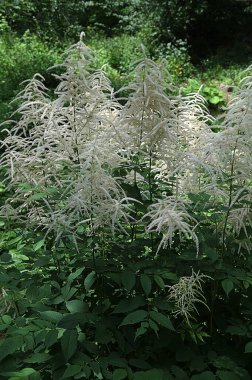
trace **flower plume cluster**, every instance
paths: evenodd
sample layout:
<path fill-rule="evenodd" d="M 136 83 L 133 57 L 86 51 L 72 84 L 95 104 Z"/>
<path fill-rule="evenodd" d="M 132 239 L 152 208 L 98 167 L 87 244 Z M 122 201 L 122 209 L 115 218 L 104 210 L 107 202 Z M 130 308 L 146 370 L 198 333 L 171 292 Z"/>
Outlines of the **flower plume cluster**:
<path fill-rule="evenodd" d="M 183 97 L 172 84 L 163 64 L 157 63 L 146 57 L 137 63 L 133 80 L 125 89 L 130 95 L 123 106 L 116 98 L 111 84 L 102 69 L 94 71 L 92 67 L 93 54 L 82 40 L 82 34 L 80 40 L 65 52 L 61 66 L 62 73 L 56 76 L 59 82 L 52 99 L 48 94 L 43 77 L 38 74 L 25 83 L 25 88 L 18 96 L 20 105 L 17 111 L 18 121 L 10 121 L 11 128 L 5 129 L 6 135 L 1 144 L 4 151 L 0 161 L 6 172 L 5 183 L 13 195 L 1 209 L 1 213 L 18 220 L 45 229 L 47 233 L 55 233 L 57 241 L 64 234 L 75 234 L 80 225 L 85 226 L 87 233 L 95 234 L 107 228 L 113 235 L 117 229 L 125 235 L 139 223 L 145 223 L 146 233 L 159 235 L 158 252 L 171 246 L 176 235 L 182 241 L 194 242 L 196 254 L 200 254 L 200 246 L 197 231 L 200 224 L 188 199 L 188 194 L 202 192 L 208 195 L 213 205 L 224 204 L 223 217 L 216 222 L 220 240 L 225 244 L 226 236 L 231 232 L 238 235 L 243 231 L 248 235 L 247 227 L 251 225 L 251 206 L 252 135 L 251 131 L 252 109 L 252 79 L 250 66 L 235 96 L 228 106 L 225 118 L 217 133 L 214 129 L 214 118 L 208 114 L 202 96 L 198 93 Z M 139 202 L 148 205 L 143 215 L 138 215 L 134 207 Z M 126 191 L 131 187 L 139 195 L 137 200 Z"/>
<path fill-rule="evenodd" d="M 168 299 L 174 302 L 175 306 L 174 314 L 182 316 L 189 325 L 192 319 L 195 319 L 194 315 L 198 313 L 197 304 L 201 304 L 208 308 L 206 304 L 206 300 L 204 296 L 202 285 L 206 279 L 210 279 L 210 277 L 199 272 L 195 273 L 193 269 L 191 276 L 185 276 L 180 278 L 178 283 L 169 287 L 169 292 Z"/>

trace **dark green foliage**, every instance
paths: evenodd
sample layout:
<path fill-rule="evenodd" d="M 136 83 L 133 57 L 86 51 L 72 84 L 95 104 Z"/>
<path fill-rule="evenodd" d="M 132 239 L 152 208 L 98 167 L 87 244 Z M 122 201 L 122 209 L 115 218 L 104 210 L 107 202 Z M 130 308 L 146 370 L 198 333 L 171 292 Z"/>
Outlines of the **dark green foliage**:
<path fill-rule="evenodd" d="M 252 312 L 251 293 L 252 280 L 250 255 L 243 249 L 237 254 L 238 245 L 231 241 L 224 254 L 220 250 L 218 241 L 212 238 L 211 224 L 216 222 L 216 214 L 209 212 L 208 221 L 202 225 L 200 237 L 201 254 L 197 259 L 193 247 L 184 243 L 163 251 L 157 257 L 146 253 L 154 243 L 140 235 L 133 242 L 122 240 L 118 235 L 117 242 L 97 249 L 93 260 L 92 248 L 87 247 L 87 238 L 83 234 L 78 253 L 70 241 L 62 240 L 57 247 L 53 247 L 50 238 L 44 239 L 38 231 L 23 231 L 14 225 L 1 224 L 1 267 L 0 282 L 2 295 L 0 300 L 1 314 L 1 358 L 1 379 L 17 378 L 42 379 L 88 378 L 123 379 L 169 379 L 173 380 L 226 379 L 249 380 L 252 368 L 250 359 L 252 332 L 250 316 Z M 203 306 L 199 308 L 198 320 L 188 325 L 172 315 L 173 304 L 167 299 L 167 286 L 177 283 L 177 276 L 189 274 L 192 266 L 213 278 L 204 283 L 204 291 L 210 311 Z M 203 194 L 191 196 L 199 212 L 209 209 Z"/>
<path fill-rule="evenodd" d="M 22 0 L 16 1 L 2 0 L 0 7 L 1 23 L 0 21 L 1 30 L 5 31 L 9 28 L 22 34 L 28 29 L 35 32 L 53 34 L 61 37 L 77 37 L 82 28 L 90 33 L 97 32 L 110 36 L 123 32 L 135 34 L 139 32 L 150 40 L 156 40 L 175 43 L 178 39 L 187 40 L 192 48 L 192 52 L 195 59 L 210 54 L 219 46 L 231 46 L 236 41 L 243 39 L 246 44 L 251 45 L 250 37 L 251 29 L 251 5 L 249 0 L 186 0 L 136 0 L 132 1 L 124 0 L 117 0 L 112 2 L 108 0 L 89 1 L 79 0 L 75 1 L 55 0 Z"/>

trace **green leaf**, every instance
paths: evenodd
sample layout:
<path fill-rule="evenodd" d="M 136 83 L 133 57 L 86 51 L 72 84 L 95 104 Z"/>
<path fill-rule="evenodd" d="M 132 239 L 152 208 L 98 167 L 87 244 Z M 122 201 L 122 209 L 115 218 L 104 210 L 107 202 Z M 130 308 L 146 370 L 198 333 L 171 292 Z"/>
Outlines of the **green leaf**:
<path fill-rule="evenodd" d="M 78 334 L 76 330 L 66 330 L 63 335 L 61 341 L 61 345 L 62 351 L 64 356 L 67 361 L 73 356 L 76 351 L 77 348 Z"/>
<path fill-rule="evenodd" d="M 223 100 L 222 98 L 216 95 L 214 96 L 210 98 L 209 97 L 209 101 L 210 103 L 215 105 L 219 103 Z"/>
<path fill-rule="evenodd" d="M 23 337 L 19 336 L 15 336 L 17 337 L 11 337 L 4 340 L 2 340 L 2 344 L 0 346 L 0 361 L 1 361 L 7 356 L 14 353 L 19 349 L 20 349 L 23 344 Z"/>
<path fill-rule="evenodd" d="M 134 367 L 141 369 L 145 369 L 146 370 L 151 368 L 150 364 L 148 364 L 145 360 L 137 359 L 130 359 L 128 363 Z"/>
<path fill-rule="evenodd" d="M 218 379 L 223 380 L 241 380 L 241 377 L 236 375 L 235 373 L 229 371 L 223 370 L 218 370 L 216 373 L 216 374 L 218 378 Z"/>
<path fill-rule="evenodd" d="M 154 279 L 157 284 L 160 288 L 160 289 L 164 289 L 165 288 L 165 284 L 161 276 L 157 275 L 154 275 Z"/>
<path fill-rule="evenodd" d="M 76 375 L 75 376 L 74 378 L 77 379 L 89 379 L 91 374 L 91 370 L 89 366 L 85 364 L 83 364 L 82 367 L 82 371 Z"/>
<path fill-rule="evenodd" d="M 228 326 L 227 330 L 226 328 L 226 332 L 227 332 L 233 335 L 246 336 L 247 336 L 248 332 L 248 330 L 246 326 L 244 325 L 239 325 L 237 326 Z"/>
<path fill-rule="evenodd" d="M 47 197 L 49 195 L 45 192 L 40 192 L 42 193 L 37 193 L 32 195 L 28 197 L 28 200 L 39 200 Z"/>
<path fill-rule="evenodd" d="M 56 330 L 49 330 L 46 336 L 45 337 L 45 345 L 48 349 L 50 347 L 57 342 L 58 336 L 58 330 L 54 329 Z"/>
<path fill-rule="evenodd" d="M 71 288 L 68 286 L 64 287 L 61 290 L 62 295 L 64 300 L 67 301 L 72 298 L 72 297 L 77 291 L 78 290 L 74 287 L 71 287 Z"/>
<path fill-rule="evenodd" d="M 61 313 L 53 311 L 43 311 L 41 312 L 40 313 L 41 317 L 51 322 L 57 323 L 62 319 L 63 315 Z"/>
<path fill-rule="evenodd" d="M 177 366 L 176 365 L 172 365 L 170 368 L 171 373 L 176 376 L 176 380 L 188 380 L 188 376 L 187 376 L 186 372 Z"/>
<path fill-rule="evenodd" d="M 114 358 L 110 358 L 109 360 L 109 364 L 110 364 L 115 367 L 123 368 L 127 368 L 127 360 L 123 358 L 115 357 Z"/>
<path fill-rule="evenodd" d="M 43 239 L 37 242 L 37 243 L 33 245 L 33 249 L 35 252 L 39 250 L 45 243 L 45 240 Z"/>
<path fill-rule="evenodd" d="M 231 292 L 234 287 L 234 285 L 232 281 L 233 280 L 227 279 L 225 279 L 221 282 L 222 286 L 222 287 L 226 294 L 228 296 L 230 292 Z"/>
<path fill-rule="evenodd" d="M 110 343 L 113 339 L 113 333 L 110 331 L 104 326 L 97 326 L 96 332 L 95 335 L 95 341 L 97 341 L 99 343 L 106 344 Z"/>
<path fill-rule="evenodd" d="M 252 341 L 248 343 L 247 343 L 245 347 L 245 353 L 251 353 L 252 351 Z"/>
<path fill-rule="evenodd" d="M 133 272 L 129 271 L 124 271 L 122 274 L 122 283 L 126 290 L 130 291 L 134 287 L 136 280 L 135 274 Z"/>
<path fill-rule="evenodd" d="M 135 296 L 137 297 L 125 299 L 121 300 L 114 310 L 113 313 L 126 313 L 134 310 L 146 304 L 146 302 L 142 296 Z"/>
<path fill-rule="evenodd" d="M 164 371 L 160 369 L 153 369 L 143 372 L 136 372 L 134 375 L 133 380 L 167 380 L 169 379 L 166 375 Z"/>
<path fill-rule="evenodd" d="M 161 313 L 154 311 L 150 311 L 150 317 L 156 322 L 160 325 L 170 330 L 175 331 L 174 327 L 173 326 L 171 320 L 170 322 L 170 318 Z"/>
<path fill-rule="evenodd" d="M 74 272 L 69 275 L 67 281 L 68 279 L 69 284 L 70 283 L 76 279 L 78 277 L 79 277 L 85 268 L 83 267 L 81 268 L 80 268 Z"/>
<path fill-rule="evenodd" d="M 204 356 L 196 355 L 191 361 L 190 366 L 190 370 L 193 371 L 199 372 L 202 371 L 207 368 L 207 363 L 203 360 L 205 359 Z"/>
<path fill-rule="evenodd" d="M 159 327 L 158 327 L 157 323 L 150 319 L 149 322 L 149 327 L 154 331 L 157 336 L 158 336 Z"/>
<path fill-rule="evenodd" d="M 3 315 L 2 318 L 2 320 L 5 324 L 10 325 L 12 321 L 12 320 L 11 316 L 7 315 Z"/>
<path fill-rule="evenodd" d="M 9 377 L 9 380 L 13 379 L 17 379 L 17 380 L 21 379 L 26 380 L 36 380 L 40 379 L 40 376 L 38 372 L 32 368 L 22 368 L 24 369 L 17 371 L 19 372 L 9 372 L 1 373 L 2 376 Z"/>
<path fill-rule="evenodd" d="M 113 373 L 112 380 L 120 380 L 125 379 L 128 375 L 126 370 L 124 369 L 116 369 Z"/>
<path fill-rule="evenodd" d="M 101 379 L 103 379 L 103 377 L 101 373 L 101 369 L 99 363 L 96 361 L 92 361 L 91 363 L 90 361 L 90 366 L 96 378 Z"/>
<path fill-rule="evenodd" d="M 74 376 L 81 372 L 82 368 L 80 365 L 75 365 L 76 364 L 72 365 L 69 365 L 63 374 L 63 375 L 61 379 L 65 379 L 70 377 L 73 378 L 73 376 Z"/>
<path fill-rule="evenodd" d="M 67 310 L 71 313 L 78 313 L 76 312 L 83 313 L 88 312 L 88 305 L 82 301 L 80 300 L 73 300 L 66 302 L 66 306 Z"/>
<path fill-rule="evenodd" d="M 88 274 L 84 281 L 84 284 L 86 291 L 89 291 L 93 284 L 94 284 L 95 280 L 95 275 L 96 275 L 94 271 L 92 271 L 92 272 Z"/>
<path fill-rule="evenodd" d="M 146 311 L 142 310 L 138 310 L 129 314 L 125 317 L 120 325 L 121 326 L 125 325 L 134 324 L 144 321 L 147 318 L 148 314 Z"/>
<path fill-rule="evenodd" d="M 36 363 L 43 363 L 49 360 L 52 357 L 49 354 L 45 353 L 35 353 L 33 354 L 28 358 L 24 360 L 24 362 L 33 364 Z"/>
<path fill-rule="evenodd" d="M 58 327 L 63 328 L 69 330 L 73 330 L 80 322 L 84 321 L 83 315 L 79 313 L 75 313 L 73 314 L 69 314 L 65 315 L 60 321 L 59 320 Z"/>
<path fill-rule="evenodd" d="M 194 375 L 191 377 L 191 380 L 215 380 L 216 378 L 214 374 L 213 373 L 209 371 L 205 371 L 200 374 Z"/>
<path fill-rule="evenodd" d="M 148 296 L 150 294 L 151 290 L 151 279 L 146 274 L 142 274 L 140 277 L 140 281 L 143 289 L 146 295 Z"/>
<path fill-rule="evenodd" d="M 143 325 L 146 323 L 141 323 L 141 326 L 138 328 L 137 329 L 135 335 L 135 340 L 140 336 L 145 334 L 147 330 L 147 327 Z"/>

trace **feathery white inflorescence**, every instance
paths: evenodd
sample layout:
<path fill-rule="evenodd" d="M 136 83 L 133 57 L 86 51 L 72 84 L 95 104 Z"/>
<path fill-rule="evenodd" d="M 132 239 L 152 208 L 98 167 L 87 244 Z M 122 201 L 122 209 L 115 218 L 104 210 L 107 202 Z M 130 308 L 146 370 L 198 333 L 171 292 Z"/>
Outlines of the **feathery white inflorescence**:
<path fill-rule="evenodd" d="M 209 309 L 206 303 L 206 299 L 204 296 L 202 285 L 206 279 L 210 279 L 212 278 L 197 271 L 196 273 L 192 268 L 192 272 L 191 276 L 184 276 L 180 278 L 178 283 L 168 287 L 169 291 L 168 299 L 174 302 L 175 306 L 175 310 L 172 312 L 176 316 L 180 316 L 185 319 L 186 323 L 190 325 L 191 321 L 195 319 L 195 314 L 198 314 L 197 304 L 201 304 Z"/>
<path fill-rule="evenodd" d="M 170 248 L 172 246 L 174 234 L 177 233 L 181 240 L 183 236 L 186 238 L 192 238 L 196 245 L 197 256 L 199 252 L 199 244 L 197 236 L 194 231 L 195 226 L 198 222 L 187 212 L 186 205 L 182 200 L 179 200 L 170 195 L 170 197 L 166 196 L 150 206 L 150 211 L 144 216 L 151 219 L 151 221 L 147 227 L 147 232 L 157 232 L 163 235 L 158 248 L 159 251 L 161 247 L 166 248 L 169 243 Z"/>

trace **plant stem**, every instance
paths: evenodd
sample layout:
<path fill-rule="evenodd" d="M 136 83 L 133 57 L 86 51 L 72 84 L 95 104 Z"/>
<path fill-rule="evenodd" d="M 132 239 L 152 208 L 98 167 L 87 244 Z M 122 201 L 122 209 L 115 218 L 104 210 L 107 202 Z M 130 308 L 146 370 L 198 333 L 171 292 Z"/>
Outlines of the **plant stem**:
<path fill-rule="evenodd" d="M 235 144 L 235 146 L 233 151 L 231 165 L 230 178 L 229 193 L 229 197 L 228 208 L 225 219 L 223 231 L 222 236 L 222 256 L 224 255 L 225 251 L 225 241 L 227 225 L 230 212 L 231 208 L 232 199 L 233 187 L 233 182 L 234 178 L 233 177 L 234 173 L 235 157 L 237 147 L 238 137 L 237 138 Z"/>

